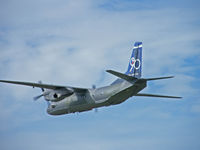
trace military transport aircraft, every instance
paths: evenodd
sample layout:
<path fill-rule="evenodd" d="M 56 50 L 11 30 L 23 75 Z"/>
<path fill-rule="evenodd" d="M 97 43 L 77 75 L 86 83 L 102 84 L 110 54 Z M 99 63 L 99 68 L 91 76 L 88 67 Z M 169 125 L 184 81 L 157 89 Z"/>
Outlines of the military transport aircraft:
<path fill-rule="evenodd" d="M 114 105 L 119 104 L 125 101 L 129 98 L 133 96 L 145 96 L 149 97 L 172 98 L 182 98 L 180 97 L 172 96 L 158 95 L 152 94 L 140 93 L 147 85 L 147 81 L 157 80 L 164 79 L 173 78 L 173 76 L 153 78 L 141 78 L 142 62 L 142 42 L 136 42 L 133 47 L 132 54 L 128 65 L 128 69 L 126 73 L 122 73 L 115 71 L 111 70 L 107 70 L 108 74 L 109 73 L 119 78 L 111 84 L 107 86 L 99 88 L 94 87 L 90 89 L 56 85 L 44 84 L 40 82 L 38 83 L 24 82 L 16 81 L 0 80 L 0 82 L 23 85 L 28 86 L 42 88 L 42 94 L 33 99 L 36 100 L 43 96 L 48 103 L 47 113 L 51 115 L 59 115 L 87 111 L 98 108 L 98 107 Z"/>

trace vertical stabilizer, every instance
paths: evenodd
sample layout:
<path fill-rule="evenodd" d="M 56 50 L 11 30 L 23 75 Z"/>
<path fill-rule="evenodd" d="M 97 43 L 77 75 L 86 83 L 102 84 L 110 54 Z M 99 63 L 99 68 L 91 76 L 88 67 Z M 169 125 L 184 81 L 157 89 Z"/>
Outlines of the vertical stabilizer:
<path fill-rule="evenodd" d="M 142 64 L 142 42 L 135 42 L 132 53 L 129 63 L 127 72 L 126 73 L 127 75 L 132 76 L 136 78 L 141 78 Z"/>

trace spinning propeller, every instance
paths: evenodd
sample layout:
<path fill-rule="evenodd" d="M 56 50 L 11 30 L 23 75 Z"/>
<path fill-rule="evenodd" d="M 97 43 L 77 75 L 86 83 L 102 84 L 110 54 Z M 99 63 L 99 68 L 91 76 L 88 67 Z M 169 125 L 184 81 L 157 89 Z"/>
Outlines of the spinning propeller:
<path fill-rule="evenodd" d="M 41 88 L 41 89 L 43 93 L 40 95 L 34 97 L 33 100 L 35 101 L 42 97 L 43 96 L 45 96 L 49 94 L 49 93 L 46 92 L 46 94 L 44 88 Z M 42 81 L 38 81 L 39 84 L 42 84 Z"/>

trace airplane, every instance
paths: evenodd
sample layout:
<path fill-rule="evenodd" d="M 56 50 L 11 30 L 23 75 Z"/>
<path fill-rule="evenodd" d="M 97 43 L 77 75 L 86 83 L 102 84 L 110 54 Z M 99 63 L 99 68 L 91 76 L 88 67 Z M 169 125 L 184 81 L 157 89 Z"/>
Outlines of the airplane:
<path fill-rule="evenodd" d="M 33 98 L 37 100 L 42 97 L 46 100 L 48 104 L 47 113 L 51 115 L 60 115 L 78 112 L 88 111 L 93 109 L 97 109 L 99 107 L 115 105 L 119 104 L 125 101 L 129 98 L 133 96 L 144 96 L 148 97 L 169 98 L 175 98 L 179 99 L 183 97 L 160 95 L 155 94 L 139 93 L 147 86 L 147 82 L 149 81 L 165 79 L 173 78 L 174 76 L 161 77 L 153 78 L 141 78 L 142 70 L 142 42 L 135 42 L 133 48 L 131 58 L 130 58 L 127 71 L 125 73 L 121 73 L 113 70 L 105 70 L 109 73 L 117 77 L 118 77 L 114 82 L 107 86 L 97 88 L 94 86 L 91 88 L 81 88 L 66 86 L 56 85 L 44 84 L 40 81 L 39 83 L 23 82 L 18 81 L 0 80 L 0 82 L 15 84 L 33 87 L 41 88 L 42 94 Z"/>

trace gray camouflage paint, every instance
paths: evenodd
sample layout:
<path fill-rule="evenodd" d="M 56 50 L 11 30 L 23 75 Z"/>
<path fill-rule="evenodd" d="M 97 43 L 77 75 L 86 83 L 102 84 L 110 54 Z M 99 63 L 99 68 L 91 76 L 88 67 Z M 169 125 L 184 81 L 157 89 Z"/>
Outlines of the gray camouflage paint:
<path fill-rule="evenodd" d="M 87 111 L 98 107 L 114 105 L 122 103 L 130 97 L 135 95 L 140 91 L 146 87 L 146 81 L 138 83 L 136 82 L 129 82 L 122 79 L 120 79 L 120 81 L 109 86 L 107 86 L 95 89 L 88 89 L 88 91 L 83 93 L 74 93 L 70 96 L 66 97 L 62 100 L 55 102 L 51 102 L 47 109 L 47 113 L 51 115 L 58 115 L 71 113 Z"/>

